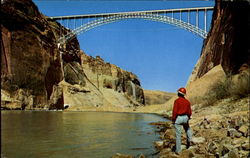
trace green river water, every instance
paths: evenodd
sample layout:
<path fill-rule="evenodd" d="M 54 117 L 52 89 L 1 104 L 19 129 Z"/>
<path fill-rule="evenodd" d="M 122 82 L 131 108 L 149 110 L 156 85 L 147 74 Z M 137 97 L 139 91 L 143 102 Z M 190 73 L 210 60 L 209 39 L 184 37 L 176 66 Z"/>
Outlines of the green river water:
<path fill-rule="evenodd" d="M 159 140 L 159 135 L 155 132 L 156 128 L 148 124 L 151 122 L 163 121 L 162 117 L 152 114 L 124 113 L 100 112 L 74 112 L 52 111 L 1 111 L 1 157 L 12 158 L 108 158 L 117 153 L 131 154 L 136 156 L 142 153 L 148 157 L 158 157 L 156 156 L 149 156 L 156 152 L 153 145 L 153 141 Z"/>

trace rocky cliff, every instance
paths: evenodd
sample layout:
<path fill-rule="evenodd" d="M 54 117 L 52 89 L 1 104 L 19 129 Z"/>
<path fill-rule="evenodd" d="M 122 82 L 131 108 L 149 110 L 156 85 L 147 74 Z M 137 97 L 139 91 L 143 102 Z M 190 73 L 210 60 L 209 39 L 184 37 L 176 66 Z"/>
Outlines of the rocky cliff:
<path fill-rule="evenodd" d="M 37 7 L 31 0 L 9 0 L 7 1 L 1 1 L 1 107 L 9 109 L 34 109 L 38 108 L 55 109 L 63 109 L 65 104 L 76 104 L 81 107 L 85 105 L 96 106 L 107 104 L 109 103 L 113 105 L 123 103 L 125 99 L 128 106 L 140 105 L 144 105 L 144 95 L 138 79 L 135 75 L 119 68 L 114 65 L 104 62 L 100 57 L 94 58 L 90 57 L 79 50 L 79 44 L 76 38 L 71 40 L 58 49 L 57 41 L 61 33 L 65 34 L 69 31 L 58 23 L 53 21 L 48 20 L 45 16 L 40 13 Z M 117 102 L 113 102 L 109 95 L 106 95 L 105 89 L 112 90 L 112 97 L 116 96 L 116 99 L 123 97 L 123 101 Z"/>
<path fill-rule="evenodd" d="M 47 104 L 47 103 L 52 92 L 53 85 L 58 83 L 62 78 L 62 74 L 60 64 L 60 60 L 57 47 L 56 46 L 56 39 L 53 31 L 45 17 L 39 13 L 38 8 L 30 1 L 16 0 L 18 1 L 4 1 L 1 7 L 1 56 L 1 89 L 10 93 L 10 97 L 14 99 L 16 106 L 23 109 L 27 106 Z"/>
<path fill-rule="evenodd" d="M 118 67 L 112 64 L 106 62 L 99 56 L 95 57 L 95 58 L 87 55 L 81 50 L 81 64 L 73 63 L 69 63 L 64 66 L 65 80 L 67 75 L 70 80 L 60 83 L 61 87 L 63 87 L 64 103 L 70 105 L 69 109 L 74 110 L 86 110 L 86 109 L 90 111 L 94 110 L 103 111 L 124 111 L 124 109 L 134 108 L 139 106 L 144 105 L 144 94 L 139 81 L 137 77 L 133 73 L 125 71 Z M 76 81 L 82 81 L 78 79 L 79 74 L 83 74 L 85 81 L 85 86 L 80 86 L 82 85 Z M 68 83 L 74 81 L 74 84 L 69 85 Z"/>
<path fill-rule="evenodd" d="M 213 13 L 211 27 L 207 37 L 204 41 L 202 50 L 200 58 L 195 67 L 189 79 L 187 86 L 192 94 L 190 95 L 204 95 L 209 88 L 215 83 L 227 76 L 234 75 L 238 73 L 245 66 L 247 71 L 250 64 L 249 34 L 250 24 L 249 18 L 250 8 L 249 2 L 245 1 L 235 1 L 231 2 L 216 0 L 216 4 Z M 208 82 L 210 86 L 208 88 L 204 88 L 203 81 Z M 205 75 L 210 71 L 214 71 L 209 74 L 216 74 L 213 79 L 209 75 Z M 203 83 L 197 87 L 195 81 Z M 216 71 L 217 73 L 212 73 Z"/>
<path fill-rule="evenodd" d="M 205 41 L 204 42 L 198 67 L 197 68 L 196 77 L 199 78 L 201 77 L 210 70 L 217 65 L 221 64 L 223 68 L 226 73 L 231 73 L 236 74 L 240 68 L 244 63 L 250 65 L 249 33 L 250 23 L 249 19 L 250 7 L 249 2 L 245 1 L 239 2 L 233 2 L 229 3 L 225 1 L 216 0 L 216 6 L 214 9 L 212 21 L 211 28 Z"/>
<path fill-rule="evenodd" d="M 134 74 L 130 72 L 124 70 L 112 64 L 108 63 L 106 63 L 99 55 L 95 58 L 89 56 L 84 53 L 82 53 L 82 59 L 81 57 L 82 66 L 85 71 L 85 73 L 92 82 L 96 84 L 99 89 L 112 89 L 117 92 L 120 93 L 124 93 L 130 98 L 141 104 L 145 104 L 143 90 L 141 87 L 140 82 L 137 76 Z"/>

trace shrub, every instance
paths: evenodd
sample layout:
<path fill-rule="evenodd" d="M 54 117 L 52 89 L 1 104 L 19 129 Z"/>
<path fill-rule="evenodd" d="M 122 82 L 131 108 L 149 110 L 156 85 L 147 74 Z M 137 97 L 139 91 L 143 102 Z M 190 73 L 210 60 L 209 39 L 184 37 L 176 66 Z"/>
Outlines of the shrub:
<path fill-rule="evenodd" d="M 229 96 L 230 96 L 231 83 L 231 79 L 229 78 L 227 78 L 223 81 L 219 82 L 212 87 L 210 91 L 210 94 L 207 96 L 210 96 L 216 99 L 217 100 L 223 99 Z"/>
<path fill-rule="evenodd" d="M 250 74 L 245 72 L 246 73 L 243 73 L 236 75 L 234 80 L 232 80 L 232 84 L 230 92 L 231 92 L 231 94 L 239 98 L 241 98 L 249 96 L 250 92 Z"/>
<path fill-rule="evenodd" d="M 214 103 L 218 100 L 224 99 L 230 97 L 234 97 L 238 99 L 250 96 L 250 77 L 249 73 L 239 73 L 241 74 L 233 75 L 229 74 L 225 79 L 224 81 L 219 82 L 213 86 L 207 94 L 203 98 L 205 106 L 206 105 L 210 105 Z"/>

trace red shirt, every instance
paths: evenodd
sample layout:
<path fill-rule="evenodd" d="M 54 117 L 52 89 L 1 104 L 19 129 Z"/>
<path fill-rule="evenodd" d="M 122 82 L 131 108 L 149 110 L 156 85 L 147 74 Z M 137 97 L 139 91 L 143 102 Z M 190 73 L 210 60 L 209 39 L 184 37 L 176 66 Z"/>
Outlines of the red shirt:
<path fill-rule="evenodd" d="M 188 115 L 189 118 L 192 115 L 191 106 L 190 102 L 186 99 L 183 97 L 179 97 L 179 98 L 175 100 L 172 114 L 172 120 L 174 123 L 178 115 L 186 115 L 184 114 Z"/>

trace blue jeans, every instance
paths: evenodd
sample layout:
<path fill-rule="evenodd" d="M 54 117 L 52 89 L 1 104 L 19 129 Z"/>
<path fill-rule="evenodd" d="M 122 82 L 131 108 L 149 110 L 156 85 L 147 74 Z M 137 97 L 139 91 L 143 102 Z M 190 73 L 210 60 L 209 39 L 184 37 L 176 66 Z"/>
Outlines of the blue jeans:
<path fill-rule="evenodd" d="M 187 138 L 187 142 L 191 142 L 192 136 L 192 132 L 188 122 L 189 121 L 189 117 L 186 115 L 182 115 L 184 116 L 178 116 L 175 122 L 174 127 L 175 125 L 176 135 L 176 148 L 175 152 L 177 153 L 181 152 L 181 142 L 182 130 L 182 126 L 183 126 L 186 133 Z"/>

